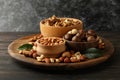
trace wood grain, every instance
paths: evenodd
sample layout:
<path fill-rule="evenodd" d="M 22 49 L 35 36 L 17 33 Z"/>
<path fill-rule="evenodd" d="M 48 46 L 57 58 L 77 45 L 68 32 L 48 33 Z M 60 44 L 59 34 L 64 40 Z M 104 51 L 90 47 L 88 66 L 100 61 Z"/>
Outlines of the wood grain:
<path fill-rule="evenodd" d="M 22 65 L 12 59 L 9 55 L 7 51 L 8 46 L 12 41 L 17 39 L 21 37 L 27 36 L 33 34 L 38 34 L 36 33 L 18 32 L 0 32 L 0 80 L 16 80 L 14 79 L 21 80 L 54 80 L 87 80 L 119 80 L 120 78 L 119 74 L 120 74 L 120 42 L 120 32 L 99 32 L 98 34 L 100 35 L 111 42 L 113 45 L 115 49 L 114 55 L 106 61 L 105 62 L 93 67 L 71 71 L 62 71 L 54 70 L 56 71 L 40 70 L 28 67 L 25 67 L 22 63 Z"/>

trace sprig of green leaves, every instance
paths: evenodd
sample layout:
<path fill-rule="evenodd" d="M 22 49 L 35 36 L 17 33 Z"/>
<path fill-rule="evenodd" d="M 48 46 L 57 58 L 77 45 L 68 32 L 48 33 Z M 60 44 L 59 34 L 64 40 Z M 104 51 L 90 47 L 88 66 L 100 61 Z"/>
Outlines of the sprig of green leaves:
<path fill-rule="evenodd" d="M 99 49 L 95 48 L 90 48 L 86 50 L 84 55 L 89 59 L 92 59 L 100 57 L 103 55 L 103 51 Z"/>

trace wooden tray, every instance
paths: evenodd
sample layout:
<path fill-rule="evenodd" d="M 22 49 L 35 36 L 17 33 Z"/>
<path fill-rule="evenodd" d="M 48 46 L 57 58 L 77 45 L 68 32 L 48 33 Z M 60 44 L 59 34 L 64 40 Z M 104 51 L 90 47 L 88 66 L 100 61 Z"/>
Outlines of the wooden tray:
<path fill-rule="evenodd" d="M 43 69 L 61 69 L 66 70 L 73 69 L 71 70 L 76 69 L 85 68 L 90 67 L 96 65 L 105 61 L 109 58 L 110 58 L 110 57 L 113 53 L 114 52 L 114 48 L 110 41 L 109 41 L 105 39 L 103 39 L 105 43 L 106 47 L 105 45 L 105 52 L 103 56 L 98 58 L 85 61 L 76 63 L 45 63 L 39 62 L 36 60 L 32 58 L 26 57 L 25 56 L 18 53 L 18 47 L 23 44 L 27 43 L 30 38 L 36 35 L 40 35 L 38 34 L 33 34 L 35 35 L 26 36 L 16 40 L 11 43 L 8 47 L 8 52 L 11 57 L 16 60 L 22 62 L 22 63 L 27 65 L 28 67 L 28 65 L 32 67 Z"/>

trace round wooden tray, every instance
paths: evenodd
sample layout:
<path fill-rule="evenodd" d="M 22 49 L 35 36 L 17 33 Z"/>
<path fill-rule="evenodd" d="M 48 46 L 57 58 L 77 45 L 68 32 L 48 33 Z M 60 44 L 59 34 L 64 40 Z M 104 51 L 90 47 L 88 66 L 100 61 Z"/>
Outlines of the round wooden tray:
<path fill-rule="evenodd" d="M 13 59 L 14 57 L 14 59 L 23 63 L 32 67 L 44 69 L 61 69 L 66 70 L 73 69 L 71 70 L 76 69 L 85 68 L 90 67 L 96 65 L 105 61 L 113 54 L 114 50 L 114 48 L 110 41 L 109 41 L 105 39 L 103 39 L 105 43 L 106 47 L 105 45 L 105 52 L 103 56 L 98 58 L 85 61 L 76 63 L 45 63 L 39 62 L 36 60 L 32 58 L 26 57 L 25 56 L 18 53 L 18 47 L 23 44 L 27 43 L 30 38 L 34 36 L 38 35 L 40 34 L 33 34 L 35 35 L 26 36 L 16 40 L 11 43 L 8 47 L 8 52 Z"/>

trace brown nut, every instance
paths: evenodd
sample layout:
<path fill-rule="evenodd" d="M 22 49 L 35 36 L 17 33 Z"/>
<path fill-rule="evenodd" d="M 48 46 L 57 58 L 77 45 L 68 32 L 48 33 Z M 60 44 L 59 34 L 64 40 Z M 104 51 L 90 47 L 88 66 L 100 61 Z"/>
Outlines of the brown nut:
<path fill-rule="evenodd" d="M 71 53 L 68 51 L 62 53 L 62 57 L 71 57 Z"/>
<path fill-rule="evenodd" d="M 78 62 L 77 58 L 75 56 L 70 58 L 71 62 L 74 62 L 72 63 L 77 62 Z"/>
<path fill-rule="evenodd" d="M 61 63 L 62 62 L 64 61 L 64 57 L 60 57 L 59 59 Z"/>
<path fill-rule="evenodd" d="M 27 57 L 29 57 L 29 55 L 30 51 L 23 50 L 23 55 Z"/>
<path fill-rule="evenodd" d="M 64 39 L 69 40 L 71 40 L 73 36 L 72 34 L 66 34 L 64 37 Z"/>
<path fill-rule="evenodd" d="M 45 63 L 50 63 L 50 59 L 48 58 L 43 59 L 45 60 Z"/>
<path fill-rule="evenodd" d="M 69 58 L 67 56 L 64 60 L 65 63 L 70 63 L 71 62 Z"/>
<path fill-rule="evenodd" d="M 99 49 L 104 49 L 106 47 L 104 45 L 100 44 L 98 46 Z"/>
<path fill-rule="evenodd" d="M 81 55 L 80 57 L 80 61 L 85 61 L 86 60 L 86 56 L 85 55 Z"/>
<path fill-rule="evenodd" d="M 97 40 L 93 37 L 93 36 L 89 36 L 87 39 L 88 42 L 93 42 Z"/>
<path fill-rule="evenodd" d="M 29 55 L 29 57 L 33 58 L 33 52 L 30 52 Z"/>
<path fill-rule="evenodd" d="M 32 56 L 35 60 L 38 55 L 35 53 L 33 53 Z"/>
<path fill-rule="evenodd" d="M 95 31 L 90 29 L 91 30 L 88 30 L 87 34 L 91 36 L 96 36 L 96 32 Z"/>
<path fill-rule="evenodd" d="M 82 39 L 77 36 L 74 36 L 72 39 L 72 41 L 76 42 L 80 42 L 81 40 Z"/>

